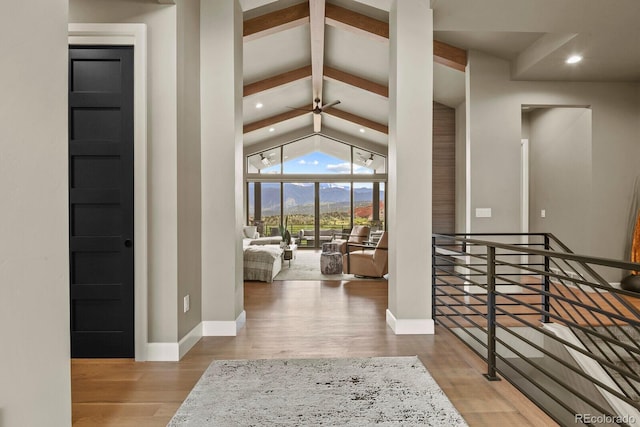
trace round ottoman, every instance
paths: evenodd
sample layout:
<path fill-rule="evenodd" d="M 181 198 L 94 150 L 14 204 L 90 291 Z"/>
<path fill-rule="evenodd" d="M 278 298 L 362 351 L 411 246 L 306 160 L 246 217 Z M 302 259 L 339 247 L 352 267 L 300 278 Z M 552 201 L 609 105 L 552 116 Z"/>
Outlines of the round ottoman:
<path fill-rule="evenodd" d="M 322 244 L 322 252 L 325 253 L 323 252 L 329 253 L 340 252 L 340 245 L 339 243 L 331 242 L 327 242 Z"/>
<path fill-rule="evenodd" d="M 341 274 L 343 266 L 342 265 L 342 254 L 339 252 L 326 252 L 321 254 L 320 263 L 321 273 L 326 275 L 333 274 Z"/>

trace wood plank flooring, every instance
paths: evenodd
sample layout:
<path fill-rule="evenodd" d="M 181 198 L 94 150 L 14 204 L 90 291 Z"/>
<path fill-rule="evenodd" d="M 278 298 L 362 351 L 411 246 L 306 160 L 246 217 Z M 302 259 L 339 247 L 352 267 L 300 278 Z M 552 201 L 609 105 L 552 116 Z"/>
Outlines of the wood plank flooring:
<path fill-rule="evenodd" d="M 418 355 L 429 371 L 470 426 L 557 426 L 554 422 L 506 381 L 489 382 L 481 375 L 486 372 L 485 363 L 446 330 L 436 326 L 436 335 L 394 335 L 385 323 L 385 311 L 387 307 L 387 283 L 379 281 L 338 282 L 334 281 L 290 281 L 269 283 L 245 282 L 245 307 L 248 322 L 236 337 L 205 337 L 179 362 L 134 362 L 130 360 L 100 360 L 72 359 L 73 426 L 165 426 L 209 364 L 217 359 L 306 358 L 396 356 Z"/>

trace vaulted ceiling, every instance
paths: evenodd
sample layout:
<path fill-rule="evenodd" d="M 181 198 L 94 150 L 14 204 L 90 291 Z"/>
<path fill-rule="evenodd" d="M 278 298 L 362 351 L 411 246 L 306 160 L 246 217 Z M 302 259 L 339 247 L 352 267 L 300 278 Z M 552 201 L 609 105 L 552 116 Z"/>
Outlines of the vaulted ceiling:
<path fill-rule="evenodd" d="M 240 0 L 244 13 L 244 88 L 243 117 L 245 146 L 259 148 L 286 142 L 319 132 L 330 137 L 384 148 L 387 143 L 389 106 L 388 93 L 389 65 L 389 10 L 392 0 Z M 434 17 L 434 100 L 452 107 L 459 105 L 465 98 L 465 70 L 467 50 L 479 50 L 510 62 L 513 79 L 528 80 L 599 81 L 640 81 L 640 25 L 640 0 L 565 0 L 561 2 L 554 0 L 484 0 L 480 2 L 465 0 L 431 0 Z M 585 55 L 585 62 L 578 67 L 567 67 L 563 60 L 571 51 Z M 310 110 L 328 104 L 322 113 L 315 114 Z"/>
<path fill-rule="evenodd" d="M 383 146 L 387 143 L 388 123 L 389 35 L 388 12 L 356 3 L 345 6 L 324 0 L 286 1 L 281 0 L 244 12 L 244 145 L 251 145 L 279 135 L 295 136 L 319 132 L 344 138 L 368 141 Z M 437 41 L 434 46 L 435 58 L 437 62 L 456 71 L 463 78 L 466 61 L 465 51 Z"/>

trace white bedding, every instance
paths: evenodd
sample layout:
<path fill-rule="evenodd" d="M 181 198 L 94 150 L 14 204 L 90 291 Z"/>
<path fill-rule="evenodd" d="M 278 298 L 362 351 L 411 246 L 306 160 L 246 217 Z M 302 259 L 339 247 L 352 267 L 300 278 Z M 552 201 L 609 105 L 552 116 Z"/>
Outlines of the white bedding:
<path fill-rule="evenodd" d="M 278 246 L 274 245 L 249 245 L 244 248 L 244 280 L 261 281 L 271 283 L 273 279 L 280 271 L 282 267 L 282 254 L 283 250 Z"/>
<path fill-rule="evenodd" d="M 279 245 L 282 241 L 282 237 L 278 236 L 269 236 L 265 237 L 261 237 L 252 239 L 251 238 L 249 244 L 252 245 Z"/>

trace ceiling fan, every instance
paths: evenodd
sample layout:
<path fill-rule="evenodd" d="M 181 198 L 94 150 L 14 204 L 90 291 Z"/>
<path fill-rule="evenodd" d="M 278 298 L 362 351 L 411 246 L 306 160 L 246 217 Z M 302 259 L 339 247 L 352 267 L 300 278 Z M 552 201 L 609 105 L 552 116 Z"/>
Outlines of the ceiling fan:
<path fill-rule="evenodd" d="M 341 101 L 337 100 L 321 106 L 320 104 L 321 100 L 319 98 L 315 98 L 314 101 L 315 106 L 311 109 L 298 108 L 294 107 L 287 107 L 289 108 L 297 110 L 312 112 L 314 114 L 321 114 L 323 111 L 328 109 L 336 105 L 341 103 Z"/>
<path fill-rule="evenodd" d="M 264 156 L 264 153 L 260 153 L 260 160 L 263 165 L 267 166 L 267 167 L 272 165 L 272 162 L 270 158 L 269 157 L 272 157 L 276 154 L 274 153 L 270 153 L 268 158 Z"/>
<path fill-rule="evenodd" d="M 363 164 L 368 167 L 369 166 L 373 163 L 374 159 L 374 154 L 372 153 L 370 153 L 370 157 L 368 157 L 368 158 L 361 155 L 358 156 Z"/>
<path fill-rule="evenodd" d="M 341 102 L 340 99 L 321 106 L 321 99 L 317 97 L 314 100 L 314 107 L 311 109 L 288 107 L 289 108 L 308 112 L 312 112 L 314 115 L 314 132 L 320 132 L 321 113 L 328 109 L 333 107 Z"/>
<path fill-rule="evenodd" d="M 315 106 L 311 111 L 315 114 L 321 114 L 323 111 L 328 109 L 338 104 L 340 104 L 341 100 L 336 100 L 327 104 L 320 106 L 320 101 L 319 97 L 314 99 Z"/>

